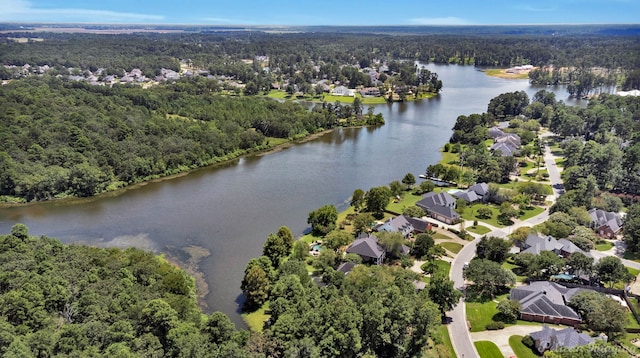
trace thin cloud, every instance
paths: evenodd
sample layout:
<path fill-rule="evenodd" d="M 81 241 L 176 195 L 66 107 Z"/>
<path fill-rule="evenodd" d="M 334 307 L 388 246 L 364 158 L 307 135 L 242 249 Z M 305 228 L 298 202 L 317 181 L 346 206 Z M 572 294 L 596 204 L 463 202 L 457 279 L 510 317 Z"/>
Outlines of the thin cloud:
<path fill-rule="evenodd" d="M 410 24 L 421 25 L 467 25 L 470 23 L 465 20 L 461 18 L 455 17 L 438 17 L 434 18 L 414 18 L 409 20 Z"/>
<path fill-rule="evenodd" d="M 76 8 L 65 8 L 49 9 L 34 7 L 31 2 L 23 0 L 0 0 L 0 6 L 3 10 L 0 16 L 0 21 L 48 22 L 129 22 L 133 21 L 142 22 L 159 21 L 164 20 L 164 16 L 157 15 L 114 11 Z"/>
<path fill-rule="evenodd" d="M 212 17 L 208 17 L 203 19 L 204 21 L 208 23 L 221 24 L 255 24 L 255 22 L 254 21 L 250 21 L 237 19 L 228 18 Z"/>

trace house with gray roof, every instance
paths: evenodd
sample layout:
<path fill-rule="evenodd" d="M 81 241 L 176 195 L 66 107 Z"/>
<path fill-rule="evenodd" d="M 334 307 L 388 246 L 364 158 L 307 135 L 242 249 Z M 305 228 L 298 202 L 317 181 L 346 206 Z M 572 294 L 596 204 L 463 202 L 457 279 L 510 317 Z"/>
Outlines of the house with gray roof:
<path fill-rule="evenodd" d="M 494 126 L 488 130 L 488 136 L 493 139 L 495 139 L 504 135 L 506 133 L 496 126 Z"/>
<path fill-rule="evenodd" d="M 473 185 L 468 188 L 468 191 L 472 191 L 476 193 L 476 194 L 481 200 L 486 201 L 488 200 L 489 192 L 489 187 L 487 183 L 481 182 L 483 183 L 477 183 Z"/>
<path fill-rule="evenodd" d="M 508 143 L 503 143 L 495 142 L 489 149 L 493 152 L 500 151 L 503 157 L 504 156 L 512 156 L 519 153 L 518 148 Z"/>
<path fill-rule="evenodd" d="M 472 203 L 480 200 L 480 199 L 474 191 L 470 191 L 466 190 L 468 191 L 458 191 L 452 194 L 454 197 L 465 200 L 467 202 Z"/>
<path fill-rule="evenodd" d="M 535 281 L 526 286 L 517 287 L 511 290 L 510 299 L 518 301 L 521 306 L 520 318 L 524 320 L 575 326 L 582 322 L 580 315 L 566 304 L 573 296 L 584 289 L 580 288 L 568 288 L 554 282 L 544 281 Z"/>
<path fill-rule="evenodd" d="M 353 253 L 358 255 L 362 258 L 363 262 L 369 262 L 373 263 L 377 265 L 381 265 L 385 258 L 386 254 L 386 250 L 379 244 L 376 236 L 370 235 L 363 233 L 346 249 L 346 253 Z"/>
<path fill-rule="evenodd" d="M 530 333 L 530 336 L 533 340 L 537 351 L 541 354 L 548 350 L 555 350 L 562 347 L 571 348 L 586 345 L 595 342 L 595 339 L 584 333 L 577 332 L 573 327 L 566 328 L 561 330 L 557 330 L 549 327 L 544 324 L 542 330 Z"/>
<path fill-rule="evenodd" d="M 611 212 L 607 212 L 600 209 L 593 208 L 588 211 L 591 218 L 592 222 L 591 226 L 596 232 L 598 236 L 610 238 L 615 238 L 617 234 L 620 230 L 622 226 L 622 221 L 620 217 L 617 213 Z"/>
<path fill-rule="evenodd" d="M 411 222 L 403 215 L 395 217 L 391 218 L 386 221 L 375 230 L 377 231 L 398 232 L 402 233 L 403 237 L 408 237 L 415 230 Z"/>
<path fill-rule="evenodd" d="M 448 224 L 452 224 L 460 220 L 460 215 L 454 210 L 456 206 L 456 198 L 445 192 L 437 193 L 433 192 L 429 192 L 422 197 L 424 198 L 417 202 L 416 205 L 424 210 L 433 218 Z"/>
<path fill-rule="evenodd" d="M 413 231 L 416 233 L 422 233 L 433 230 L 432 229 L 432 225 L 428 221 L 418 218 L 409 217 L 405 217 L 411 224 L 413 227 Z"/>
<path fill-rule="evenodd" d="M 573 253 L 578 252 L 588 255 L 573 243 L 566 239 L 557 240 L 551 236 L 544 236 L 546 235 L 539 236 L 535 233 L 531 233 L 520 246 L 521 250 L 520 253 L 529 253 L 537 255 L 544 251 L 551 251 L 566 258 Z"/>
<path fill-rule="evenodd" d="M 496 127 L 492 127 L 494 128 L 489 129 L 489 137 L 494 139 L 494 144 L 490 148 L 491 152 L 500 151 L 503 156 L 511 156 L 519 154 L 519 149 L 521 145 L 521 138 L 517 134 L 511 133 L 507 133 Z"/>
<path fill-rule="evenodd" d="M 336 270 L 337 271 L 341 272 L 346 275 L 350 273 L 354 268 L 357 264 L 352 262 L 342 262 L 344 263 L 340 264 Z"/>

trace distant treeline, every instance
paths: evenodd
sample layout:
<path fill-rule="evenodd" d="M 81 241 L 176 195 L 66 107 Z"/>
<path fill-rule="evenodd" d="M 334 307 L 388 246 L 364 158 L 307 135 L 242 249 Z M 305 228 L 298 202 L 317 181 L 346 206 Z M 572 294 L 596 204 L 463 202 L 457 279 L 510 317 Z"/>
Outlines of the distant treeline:
<path fill-rule="evenodd" d="M 69 195 L 90 196 L 105 190 L 226 160 L 253 151 L 273 147 L 276 138 L 294 139 L 341 125 L 382 124 L 382 115 L 362 114 L 362 106 L 333 104 L 318 105 L 311 110 L 294 102 L 280 102 L 261 97 L 226 97 L 212 94 L 207 85 L 214 82 L 203 79 L 186 79 L 170 85 L 143 89 L 139 86 L 121 85 L 111 87 L 93 86 L 79 82 L 66 82 L 56 77 L 44 76 L 15 81 L 0 87 L 0 196 L 11 196 L 30 201 Z"/>
<path fill-rule="evenodd" d="M 524 64 L 563 67 L 567 66 L 617 68 L 628 70 L 640 68 L 638 35 L 623 29 L 618 29 L 619 36 L 612 36 L 605 30 L 577 33 L 559 31 L 559 35 L 551 28 L 541 32 L 526 28 L 510 33 L 498 33 L 471 27 L 480 32 L 472 33 L 462 28 L 459 34 L 416 35 L 314 32 L 271 34 L 256 31 L 246 32 L 109 35 L 36 33 L 44 42 L 14 43 L 8 37 L 24 37 L 23 33 L 5 34 L 1 38 L 0 62 L 4 64 L 59 65 L 65 67 L 130 69 L 137 68 L 153 72 L 161 67 L 177 69 L 176 58 L 189 59 L 202 68 L 220 64 L 237 65 L 238 59 L 252 59 L 260 55 L 268 55 L 271 73 L 287 73 L 302 68 L 310 59 L 317 64 L 358 64 L 364 68 L 374 59 L 388 60 L 408 59 L 445 64 L 470 64 L 480 66 L 510 66 Z"/>

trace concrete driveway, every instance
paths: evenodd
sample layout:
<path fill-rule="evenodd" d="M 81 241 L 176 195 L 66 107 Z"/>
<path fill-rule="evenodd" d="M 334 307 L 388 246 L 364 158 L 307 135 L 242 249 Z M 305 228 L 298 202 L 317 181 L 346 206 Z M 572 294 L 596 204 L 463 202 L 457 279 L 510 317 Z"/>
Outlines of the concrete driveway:
<path fill-rule="evenodd" d="M 516 325 L 507 327 L 501 330 L 476 332 L 470 333 L 471 338 L 473 342 L 480 341 L 491 341 L 497 345 L 504 357 L 516 356 L 509 344 L 509 337 L 516 335 L 525 336 L 533 332 L 541 330 L 542 325 Z"/>

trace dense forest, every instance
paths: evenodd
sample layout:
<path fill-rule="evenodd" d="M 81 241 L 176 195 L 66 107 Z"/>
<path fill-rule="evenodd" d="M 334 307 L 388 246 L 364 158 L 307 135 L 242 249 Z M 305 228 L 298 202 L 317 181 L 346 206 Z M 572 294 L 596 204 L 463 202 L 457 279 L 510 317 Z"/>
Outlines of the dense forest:
<path fill-rule="evenodd" d="M 580 35 L 567 34 L 562 36 L 506 34 L 420 35 L 358 34 L 322 33 L 293 33 L 273 34 L 254 31 L 250 32 L 236 32 L 165 34 L 101 35 L 37 34 L 45 41 L 23 44 L 3 40 L 0 61 L 5 64 L 21 65 L 26 64 L 89 68 L 90 66 L 130 70 L 135 67 L 153 70 L 159 67 L 173 68 L 177 66 L 176 58 L 189 59 L 203 67 L 218 63 L 232 64 L 234 60 L 255 58 L 260 55 L 270 56 L 269 68 L 292 72 L 306 61 L 323 61 L 329 64 L 360 63 L 362 67 L 375 58 L 384 57 L 384 60 L 413 59 L 426 62 L 468 64 L 480 66 L 509 66 L 521 64 L 611 68 L 619 68 L 630 70 L 640 68 L 639 47 L 636 36 Z M 8 33 L 6 38 L 21 35 Z"/>
<path fill-rule="evenodd" d="M 194 281 L 188 274 L 162 258 L 137 249 L 96 248 L 76 245 L 64 245 L 54 238 L 29 236 L 27 226 L 16 223 L 9 234 L 0 235 L 0 357 L 228 357 L 233 356 L 242 357 L 249 333 L 237 331 L 227 316 L 218 312 L 207 315 L 202 314 L 197 305 Z"/>
<path fill-rule="evenodd" d="M 67 81 L 51 76 L 29 78 L 0 86 L 0 122 L 0 194 L 29 200 L 42 200 L 66 195 L 91 196 L 105 190 L 226 160 L 251 151 L 272 147 L 277 138 L 296 138 L 341 125 L 366 124 L 382 124 L 384 119 L 370 111 L 363 115 L 361 105 L 319 104 L 311 110 L 299 104 L 254 97 L 228 97 L 211 94 L 208 86 L 213 82 L 202 79 L 183 79 L 174 84 L 146 89 L 131 85 L 107 87 Z"/>
<path fill-rule="evenodd" d="M 255 286 L 268 291 L 271 317 L 264 332 L 238 331 L 228 317 L 218 311 L 206 316 L 197 307 L 194 280 L 184 272 L 162 258 L 137 249 L 96 248 L 76 245 L 64 245 L 54 238 L 29 236 L 26 225 L 16 224 L 8 235 L 0 235 L 0 356 L 5 357 L 269 357 L 296 356 L 319 357 L 337 356 L 406 357 L 418 355 L 432 342 L 434 330 L 441 323 L 441 312 L 425 292 L 418 294 L 411 282 L 416 275 L 400 268 L 360 266 L 347 276 L 330 268 L 325 273 L 325 287 L 321 289 L 311 279 L 303 261 L 294 258 L 272 265 L 271 260 L 264 256 L 249 262 L 246 287 L 268 282 L 265 286 Z"/>

